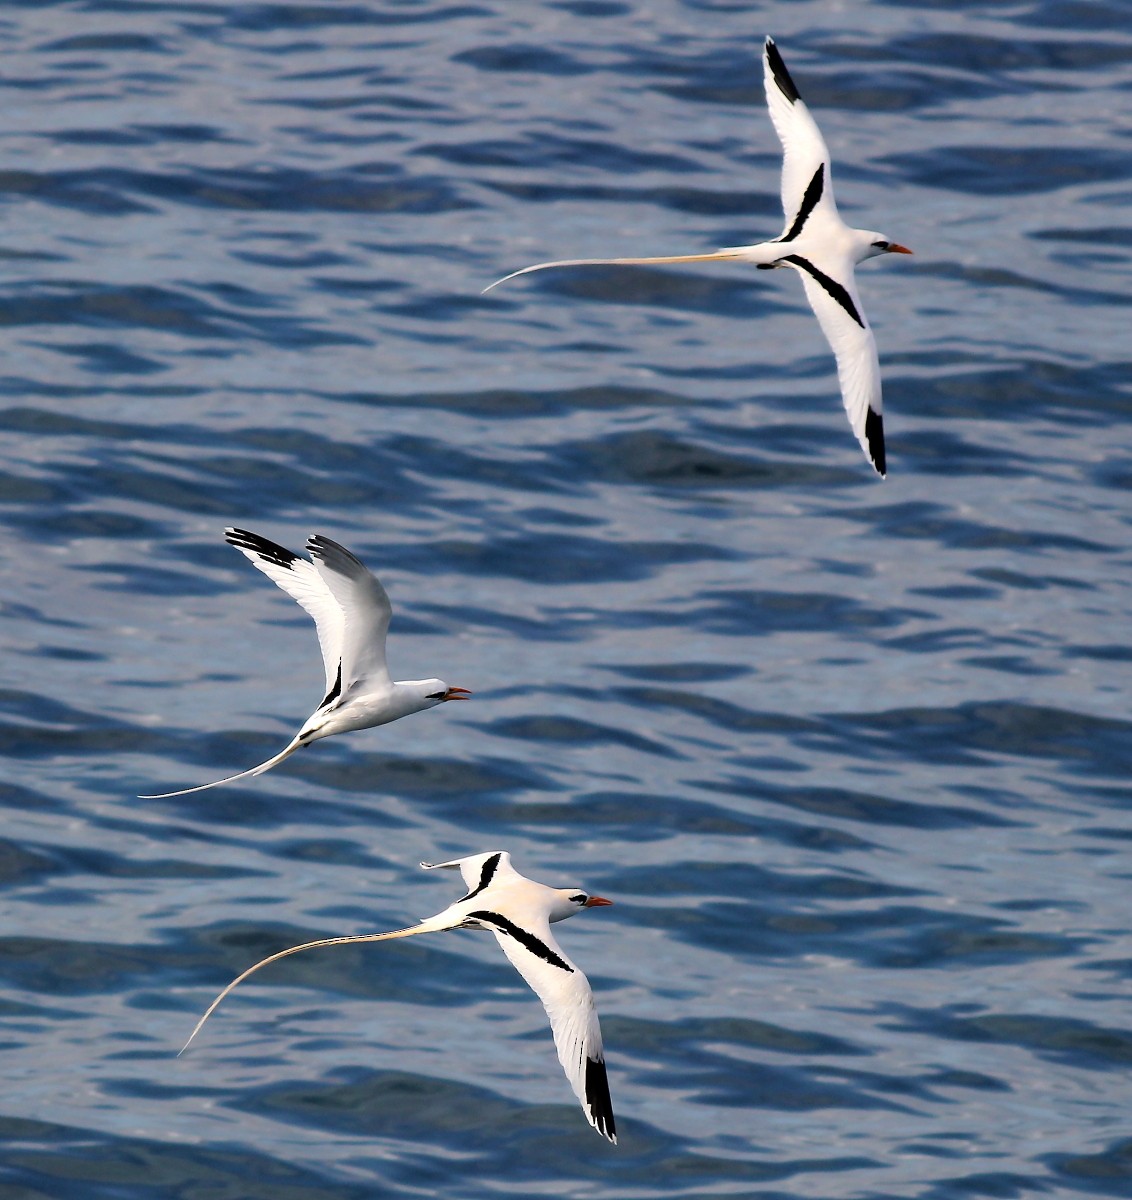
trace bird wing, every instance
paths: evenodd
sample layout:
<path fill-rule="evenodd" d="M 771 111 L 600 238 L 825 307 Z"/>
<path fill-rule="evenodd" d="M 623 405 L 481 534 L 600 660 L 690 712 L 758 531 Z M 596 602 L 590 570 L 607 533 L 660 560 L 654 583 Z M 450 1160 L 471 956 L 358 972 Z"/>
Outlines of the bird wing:
<path fill-rule="evenodd" d="M 790 254 L 783 260 L 796 268 L 801 276 L 808 300 L 835 355 L 843 403 L 853 432 L 880 476 L 886 475 L 880 371 L 875 340 L 861 307 L 851 267 L 838 271 L 847 281 L 842 283 L 803 256 Z"/>
<path fill-rule="evenodd" d="M 392 610 L 388 595 L 379 580 L 348 550 L 325 536 L 315 534 L 308 539 L 306 547 L 318 576 L 338 606 L 342 623 L 340 647 L 341 687 L 343 691 L 363 676 L 377 685 L 390 682 L 386 658 L 386 641 Z M 328 670 L 328 688 L 332 682 Z"/>
<path fill-rule="evenodd" d="M 829 151 L 818 127 L 806 104 L 802 100 L 773 40 L 767 37 L 764 49 L 764 86 L 770 115 L 783 148 L 784 157 L 780 192 L 787 223 L 780 241 L 794 240 L 810 215 L 816 208 L 835 213 L 836 207 L 833 199 Z"/>
<path fill-rule="evenodd" d="M 457 904 L 475 897 L 487 887 L 493 880 L 500 881 L 510 876 L 522 878 L 512 866 L 509 853 L 501 851 L 492 851 L 435 864 L 423 862 L 419 865 L 424 869 L 445 869 L 458 868 L 469 891 Z"/>
<path fill-rule="evenodd" d="M 261 571 L 297 602 L 314 619 L 324 662 L 327 694 L 333 689 L 342 657 L 344 623 L 342 606 L 313 563 L 261 536 L 242 529 L 229 527 L 225 531 L 226 540 L 240 551 Z"/>
<path fill-rule="evenodd" d="M 589 1121 L 599 1133 L 616 1144 L 616 1129 L 609 1090 L 599 1023 L 589 982 L 579 968 L 565 956 L 551 933 L 548 920 L 544 916 L 525 928 L 495 912 L 476 912 L 476 918 L 492 929 L 505 955 L 540 999 L 549 1018 L 560 1063 Z"/>

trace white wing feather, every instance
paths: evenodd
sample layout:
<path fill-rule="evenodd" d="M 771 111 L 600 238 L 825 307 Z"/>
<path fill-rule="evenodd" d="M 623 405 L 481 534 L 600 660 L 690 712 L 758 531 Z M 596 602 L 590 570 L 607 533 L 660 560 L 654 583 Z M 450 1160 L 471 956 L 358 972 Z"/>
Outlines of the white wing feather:
<path fill-rule="evenodd" d="M 866 436 L 866 420 L 870 406 L 878 416 L 882 413 L 881 379 L 875 339 L 862 310 L 851 269 L 841 274 L 841 279 L 864 323 L 863 327 L 853 320 L 841 305 L 814 279 L 803 271 L 799 271 L 811 307 L 835 355 L 843 404 L 853 431 L 866 455 L 872 457 Z"/>
<path fill-rule="evenodd" d="M 249 561 L 299 604 L 314 620 L 324 662 L 327 693 L 334 684 L 342 656 L 344 621 L 341 606 L 314 564 L 295 555 L 291 551 L 256 534 L 238 528 L 226 528 L 225 533 L 226 540 L 245 555 Z"/>
<path fill-rule="evenodd" d="M 423 862 L 419 865 L 424 869 L 459 869 L 465 884 L 471 893 L 481 885 L 485 863 L 492 859 L 498 859 L 489 879 L 495 881 L 509 877 L 516 878 L 524 878 L 512 867 L 510 854 L 502 851 L 492 851 L 435 864 Z"/>
<path fill-rule="evenodd" d="M 776 82 L 768 50 L 764 50 L 764 85 L 769 112 L 784 153 L 781 183 L 782 203 L 788 226 L 801 205 L 805 190 L 820 165 L 825 167 L 825 187 L 817 208 L 836 211 L 832 190 L 830 156 L 820 129 L 803 100 L 799 98 L 791 101 Z"/>
<path fill-rule="evenodd" d="M 339 609 L 341 625 L 340 650 L 343 692 L 360 677 L 376 683 L 390 682 L 386 659 L 386 640 L 392 612 L 390 600 L 380 581 L 348 550 L 325 536 L 315 534 L 308 539 L 306 547 L 313 560 L 313 568 Z M 328 665 L 328 687 L 334 682 Z M 334 669 L 336 675 L 338 664 L 335 660 Z"/>
<path fill-rule="evenodd" d="M 566 1076 L 590 1123 L 613 1143 L 617 1141 L 605 1069 L 601 1032 L 590 985 L 585 975 L 563 952 L 551 933 L 548 921 L 543 917 L 527 929 L 570 967 L 569 971 L 542 959 L 506 933 L 493 929 L 499 945 L 511 963 L 540 999 L 549 1018 L 559 1059 Z"/>

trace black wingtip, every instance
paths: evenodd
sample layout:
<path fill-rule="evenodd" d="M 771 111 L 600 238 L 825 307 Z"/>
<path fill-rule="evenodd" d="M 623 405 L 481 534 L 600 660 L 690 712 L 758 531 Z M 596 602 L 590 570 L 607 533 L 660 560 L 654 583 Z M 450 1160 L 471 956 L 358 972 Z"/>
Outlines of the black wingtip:
<path fill-rule="evenodd" d="M 350 551 L 339 543 L 324 535 L 315 533 L 309 536 L 306 543 L 306 549 L 312 559 L 328 562 L 335 558 L 344 559 L 352 563 L 359 571 L 367 571 L 365 565 Z"/>
<path fill-rule="evenodd" d="M 251 552 L 271 563 L 284 567 L 290 567 L 299 557 L 293 552 L 255 533 L 236 527 L 225 528 L 224 536 L 227 542 L 238 549 Z"/>
<path fill-rule="evenodd" d="M 604 1060 L 586 1058 L 585 1091 L 587 1109 L 597 1131 L 615 1144 L 617 1140 L 615 1123 Z"/>
<path fill-rule="evenodd" d="M 865 429 L 865 435 L 870 458 L 878 474 L 882 477 L 886 477 L 886 463 L 883 421 L 882 415 L 869 407 L 866 414 Z"/>
<path fill-rule="evenodd" d="M 765 51 L 766 61 L 780 90 L 791 103 L 800 100 L 800 94 L 786 67 L 774 41 L 768 36 L 765 43 Z"/>

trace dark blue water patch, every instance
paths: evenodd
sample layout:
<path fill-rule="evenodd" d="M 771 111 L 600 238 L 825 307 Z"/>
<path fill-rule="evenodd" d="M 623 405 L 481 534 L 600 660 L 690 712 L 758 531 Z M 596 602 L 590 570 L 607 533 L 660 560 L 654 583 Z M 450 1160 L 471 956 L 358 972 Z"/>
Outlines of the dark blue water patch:
<path fill-rule="evenodd" d="M 42 849 L 0 838 L 0 887 L 24 886 L 41 882 L 64 868 L 55 855 Z M 10 797 L 3 797 L 4 808 L 12 807 Z"/>
<path fill-rule="evenodd" d="M 985 1171 L 958 1175 L 954 1178 L 929 1184 L 918 1194 L 925 1200 L 969 1200 L 973 1198 L 987 1197 L 993 1200 L 1020 1200 L 1047 1192 L 1050 1185 L 1043 1176 L 1004 1171 L 994 1172 Z"/>
<path fill-rule="evenodd" d="M 456 143 L 427 143 L 414 149 L 413 154 L 437 158 L 452 165 L 472 167 L 517 167 L 525 169 L 560 169 L 564 166 L 580 165 L 591 171 L 604 170 L 621 176 L 649 171 L 670 171 L 690 175 L 695 169 L 695 163 L 686 157 L 670 153 L 663 154 L 604 140 L 570 138 L 545 130 L 536 135 L 530 133 L 520 140 L 463 141 Z"/>
<path fill-rule="evenodd" d="M 355 1184 L 328 1178 L 313 1169 L 295 1166 L 234 1143 L 219 1149 L 119 1134 L 4 1115 L 0 1120 L 0 1139 L 5 1145 L 5 1160 L 0 1169 L 0 1181 L 16 1195 L 54 1200 L 193 1200 L 204 1190 L 219 1200 L 293 1200 L 325 1200 L 331 1187 L 336 1200 L 373 1200 L 373 1183 Z"/>
<path fill-rule="evenodd" d="M 1032 677 L 1058 675 L 1062 672 L 1054 666 L 1044 667 L 1020 655 L 971 655 L 961 659 L 963 665 L 979 669 L 996 671 L 1013 676 Z"/>
<path fill-rule="evenodd" d="M 592 18 L 596 19 L 628 15 L 631 10 L 629 5 L 608 0 L 552 0 L 548 7 L 560 9 L 573 15 L 584 18 Z"/>
<path fill-rule="evenodd" d="M 670 937 L 747 960 L 786 962 L 818 956 L 849 960 L 876 970 L 983 969 L 1063 958 L 1079 953 L 1088 939 L 1028 932 L 1003 919 L 979 917 L 955 911 L 939 911 L 906 903 L 840 911 L 831 902 L 815 909 L 809 903 L 780 901 L 771 888 L 730 900 L 702 900 L 694 907 L 658 910 L 626 904 L 624 915 L 638 925 L 666 929 Z"/>
<path fill-rule="evenodd" d="M 286 348 L 367 344 L 363 339 L 336 331 L 318 328 L 303 320 L 273 311 L 276 301 L 233 288 L 178 289 L 148 285 L 116 286 L 91 283 L 22 286 L 18 295 L 0 298 L 0 326 L 52 325 L 106 329 L 151 329 L 191 339 L 212 338 L 227 341 L 260 340 Z M 206 298 L 210 290 L 215 300 Z"/>
<path fill-rule="evenodd" d="M 9 810 L 17 812 L 32 813 L 63 812 L 68 806 L 52 794 L 36 791 L 30 788 L 9 782 L 0 781 L 0 811 Z M 10 750 L 15 739 L 10 735 L 5 739 L 3 758 L 11 757 Z"/>
<path fill-rule="evenodd" d="M 532 204 L 571 201 L 587 203 L 606 202 L 637 208 L 647 205 L 691 215 L 710 217 L 738 216 L 749 222 L 756 218 L 765 219 L 768 228 L 778 229 L 782 220 L 780 204 L 768 193 L 676 186 L 632 187 L 574 183 L 553 183 L 479 178 L 478 184 L 517 201 Z M 750 223 L 743 227 L 736 227 L 729 242 L 726 233 L 714 227 L 711 236 L 718 239 L 716 244 L 695 244 L 695 232 L 689 232 L 689 244 L 683 247 L 638 248 L 638 253 L 672 254 L 681 253 L 698 253 L 715 249 L 718 242 L 737 245 L 749 240 Z M 616 257 L 628 253 L 623 246 L 610 245 L 605 251 L 607 256 Z M 570 247 L 548 247 L 547 253 L 569 258 Z M 646 273 L 654 275 L 674 275 L 672 271 L 653 266 Z M 626 275 L 630 268 L 602 268 Z M 565 272 L 540 272 L 544 276 L 559 276 Z M 571 274 L 583 269 L 572 268 Z"/>
<path fill-rule="evenodd" d="M 20 506 L 9 519 L 41 541 L 66 540 L 84 531 L 111 537 L 150 537 L 159 545 L 166 544 L 165 530 L 153 516 L 155 507 L 167 515 L 189 512 L 215 517 L 217 533 L 233 519 L 249 524 L 310 510 L 385 511 L 395 507 L 402 514 L 432 502 L 433 490 L 424 482 L 406 477 L 406 456 L 307 438 L 304 447 L 284 459 L 253 430 L 229 432 L 224 453 L 202 452 L 189 464 L 182 451 L 189 446 L 215 446 L 216 438 L 195 427 L 177 444 L 181 454 L 145 453 L 143 443 L 165 446 L 174 439 L 167 428 L 147 431 L 142 439 L 102 447 L 98 460 L 57 466 L 59 481 L 14 480 L 6 492 Z M 132 578 L 158 580 L 151 563 L 130 568 L 124 564 L 101 569 Z M 115 504 L 132 504 L 131 512 L 91 510 L 95 497 L 112 498 Z M 209 560 L 212 565 L 232 565 L 226 555 Z M 178 547 L 178 559 L 194 558 Z M 186 580 L 189 591 L 198 585 Z"/>
<path fill-rule="evenodd" d="M 955 584 L 939 586 L 909 587 L 905 589 L 909 595 L 920 595 L 945 601 L 980 601 L 994 599 L 1001 595 L 1000 589 L 970 584 Z"/>
<path fill-rule="evenodd" d="M 422 392 L 418 393 L 336 392 L 315 393 L 322 399 L 379 408 L 424 408 L 444 410 L 492 419 L 559 416 L 575 411 L 617 411 L 625 409 L 664 410 L 687 407 L 688 400 L 685 395 L 656 388 L 627 387 L 622 385 L 603 385 L 579 388 L 539 390 L 495 389 L 476 391 Z"/>
<path fill-rule="evenodd" d="M 490 10 L 474 5 L 448 4 L 396 5 L 377 8 L 367 5 L 336 4 L 327 6 L 302 3 L 247 3 L 236 5 L 192 5 L 187 11 L 206 13 L 228 28 L 244 32 L 263 32 L 275 34 L 290 29 L 307 31 L 342 26 L 368 26 L 379 27 L 455 21 L 491 16 Z M 96 9 L 133 11 L 137 6 L 126 0 L 97 0 Z M 187 6 L 176 3 L 174 11 L 181 11 Z M 257 48 L 264 53 L 269 47 L 257 43 Z M 294 48 L 289 46 L 281 52 L 290 53 Z M 142 5 L 151 10 L 153 5 Z"/>
<path fill-rule="evenodd" d="M 974 264 L 966 265 L 939 262 L 922 265 L 918 270 L 919 276 L 954 280 L 970 285 L 974 291 L 1021 290 L 1048 293 L 1078 307 L 1093 305 L 1106 307 L 1117 306 L 1122 307 L 1132 303 L 1126 293 L 1103 291 L 1097 288 L 1069 287 L 1047 278 L 1035 278 L 999 265 Z M 1073 261 L 1080 263 L 1081 254 L 1073 255 Z"/>
<path fill-rule="evenodd" d="M 1063 34 L 1067 31 L 1103 31 L 1110 30 L 1125 38 L 1127 34 L 1127 11 L 1121 0 L 1047 0 L 1032 4 L 1026 16 L 1026 21 L 1038 26 L 1059 29 Z"/>
<path fill-rule="evenodd" d="M 884 643 L 887 648 L 907 653 L 937 654 L 942 653 L 953 655 L 962 648 L 985 647 L 989 644 L 998 644 L 997 639 L 989 639 L 985 628 L 955 628 L 942 630 L 931 630 L 910 635 L 886 639 Z"/>
<path fill-rule="evenodd" d="M 171 53 L 169 49 L 157 38 L 135 32 L 117 31 L 102 33 L 74 35 L 36 46 L 36 52 L 47 53 L 67 53 L 97 51 Z"/>
<path fill-rule="evenodd" d="M 1118 547 L 1071 535 L 1054 533 L 1044 529 L 1009 529 L 956 516 L 953 508 L 926 501 L 904 501 L 897 504 L 837 510 L 842 519 L 869 525 L 878 539 L 925 540 L 955 549 L 1008 551 L 1035 554 L 1053 551 L 1078 551 L 1090 554 L 1114 553 Z"/>
<path fill-rule="evenodd" d="M 352 265 L 353 260 L 344 255 L 319 248 L 301 249 L 289 254 L 257 252 L 245 249 L 229 249 L 232 258 L 255 265 L 288 270 L 310 270 L 321 268 Z M 329 278 L 313 281 L 326 290 L 332 290 L 339 286 L 343 293 L 364 291 L 372 292 L 396 290 L 402 285 L 386 280 L 343 280 Z"/>
<path fill-rule="evenodd" d="M 1063 241 L 1073 243 L 1084 243 L 1091 246 L 1111 246 L 1132 247 L 1132 227 L 1106 226 L 1077 228 L 1052 227 L 1047 229 L 1028 231 L 1027 236 L 1036 240 Z"/>
<path fill-rule="evenodd" d="M 762 897 L 783 897 L 785 908 L 796 899 L 835 902 L 876 901 L 924 894 L 923 890 L 885 883 L 850 870 L 795 875 L 750 863 L 725 863 L 697 860 L 674 860 L 660 867 L 625 867 L 617 870 L 609 884 L 601 884 L 619 891 L 657 899 L 665 896 L 678 899 L 690 896 L 720 896 L 729 898 Z"/>
<path fill-rule="evenodd" d="M 628 839 L 635 843 L 666 841 L 679 834 L 714 837 L 741 837 L 831 854 L 872 849 L 876 845 L 849 831 L 768 816 L 765 812 L 749 812 L 714 804 L 705 798 L 691 800 L 670 794 L 608 790 L 590 791 L 575 795 L 573 786 L 569 798 L 494 801 L 489 798 L 477 800 L 473 821 L 467 805 L 450 797 L 446 817 L 456 825 L 471 825 L 474 832 L 486 827 L 514 829 L 558 839 L 576 839 L 580 820 L 592 831 L 607 831 L 610 837 Z M 647 825 L 641 825 L 641 813 L 649 815 Z M 568 789 L 561 784 L 553 788 L 558 794 Z M 704 791 L 711 793 L 714 785 L 704 784 Z"/>
<path fill-rule="evenodd" d="M 561 642 L 577 642 L 586 640 L 592 633 L 592 622 L 585 613 L 545 611 L 541 619 L 523 617 L 493 609 L 469 606 L 463 603 L 447 605 L 428 604 L 417 601 L 413 606 L 416 614 L 431 614 L 435 619 L 427 624 L 419 620 L 413 625 L 401 625 L 401 615 L 394 617 L 397 630 L 411 629 L 419 633 L 434 633 L 459 629 L 464 631 L 487 630 L 498 630 L 512 635 L 516 644 L 526 641 Z M 433 564 L 433 569 L 445 569 L 441 560 Z M 494 687 L 491 693 L 498 697 L 505 693 Z"/>
<path fill-rule="evenodd" d="M 804 461 L 804 455 L 813 454 L 813 430 L 778 426 L 755 434 L 750 439 L 759 456 L 722 451 L 660 430 L 641 430 L 559 444 L 554 455 L 581 478 L 609 483 L 644 485 L 664 489 L 715 489 L 837 486 L 850 481 L 850 475 Z M 791 455 L 796 459 L 802 456 L 803 461 L 774 462 L 762 457 L 769 453 Z"/>
<path fill-rule="evenodd" d="M 1078 712 L 1005 701 L 971 702 L 948 708 L 909 708 L 868 715 L 831 715 L 826 719 L 832 727 L 846 729 L 846 744 L 857 744 L 857 754 L 871 757 L 973 765 L 985 762 L 988 754 L 1057 761 L 1062 769 L 1074 775 L 1100 775 L 1126 779 L 1132 772 L 1132 723 Z"/>
<path fill-rule="evenodd" d="M 738 678 L 751 673 L 752 668 L 742 664 L 731 664 L 704 662 L 686 662 L 667 661 L 645 664 L 624 664 L 606 663 L 601 666 L 602 670 L 610 671 L 626 678 L 643 680 L 654 683 L 703 683 L 723 681 Z M 662 693 L 683 698 L 686 693 Z"/>
<path fill-rule="evenodd" d="M 46 132 L 41 135 L 56 144 L 65 145 L 149 146 L 170 143 L 177 145 L 185 144 L 234 143 L 238 140 L 216 127 L 204 125 L 170 124 L 153 125 L 136 124 L 120 128 L 79 128 Z"/>
<path fill-rule="evenodd" d="M 1125 419 L 1132 414 L 1132 401 L 1125 386 L 1130 366 L 1126 360 L 1067 365 L 1032 359 L 1023 359 L 1005 369 L 997 365 L 983 369 L 950 374 L 940 373 L 913 381 L 894 380 L 900 392 L 899 411 L 938 421 L 985 421 L 990 414 L 1001 420 L 1032 421 L 1036 416 L 1068 426 L 1106 427 L 1115 415 Z"/>
<path fill-rule="evenodd" d="M 716 728 L 746 734 L 765 734 L 798 740 L 806 733 L 819 733 L 822 728 L 820 721 L 777 712 L 751 709 L 699 693 L 655 686 L 647 687 L 634 686 L 611 689 L 611 695 L 641 710 L 668 709 L 704 720 Z M 743 667 L 741 671 L 746 674 L 753 668 Z"/>
<path fill-rule="evenodd" d="M 700 1055 L 705 1043 L 734 1045 L 748 1051 L 810 1057 L 856 1057 L 870 1052 L 842 1038 L 811 1030 L 798 1030 L 765 1021 L 736 1016 L 716 1017 L 684 1017 L 664 1022 L 654 1021 L 622 1015 L 612 1015 L 602 1021 L 607 1041 L 627 1053 L 631 1052 L 647 1060 L 656 1060 L 665 1055 Z"/>
<path fill-rule="evenodd" d="M 716 546 L 683 542 L 637 541 L 628 542 L 556 532 L 552 534 L 499 536 L 482 542 L 448 539 L 420 547 L 415 554 L 408 546 L 400 560 L 403 564 L 416 566 L 415 559 L 429 559 L 432 571 L 442 562 L 468 576 L 519 579 L 529 583 L 556 585 L 565 583 L 629 581 L 650 578 L 659 568 L 681 564 L 734 559 L 734 553 Z M 678 623 L 669 613 L 667 623 Z"/>
<path fill-rule="evenodd" d="M 519 72 L 553 76 L 577 76 L 591 73 L 595 70 L 593 66 L 561 51 L 551 49 L 544 45 L 536 45 L 518 42 L 481 46 L 458 52 L 451 56 L 451 62 L 469 65 L 481 71 L 511 73 Z"/>
<path fill-rule="evenodd" d="M 64 543 L 86 539 L 119 539 L 128 541 L 157 540 L 167 536 L 167 530 L 156 522 L 112 511 L 94 509 L 59 511 L 31 508 L 11 523 L 22 530 L 32 542 Z"/>
<path fill-rule="evenodd" d="M 1038 146 L 1030 144 L 1013 146 L 933 146 L 930 152 L 892 154 L 881 160 L 898 172 L 903 180 L 926 188 L 983 196 L 1041 195 L 1074 186 L 1122 182 L 1132 177 L 1132 169 L 1125 155 L 1096 147 L 1080 148 L 1054 145 Z"/>
<path fill-rule="evenodd" d="M 560 792 L 564 787 L 534 763 L 480 756 L 473 761 L 435 757 L 419 758 L 362 750 L 355 745 L 348 755 L 319 763 L 312 757 L 298 755 L 286 764 L 299 776 L 341 792 L 376 796 L 389 795 L 434 807 L 450 805 L 454 812 L 464 812 L 465 817 L 474 816 L 467 810 L 490 802 L 492 798 L 510 796 L 519 791 Z M 375 809 L 375 820 L 385 818 Z"/>
<path fill-rule="evenodd" d="M 142 356 L 114 343 L 102 342 L 62 343 L 33 342 L 32 344 L 81 360 L 83 370 L 96 374 L 131 375 L 147 375 L 168 369 L 168 365 Z"/>
<path fill-rule="evenodd" d="M 686 1186 L 724 1190 L 816 1172 L 833 1172 L 875 1164 L 864 1158 L 797 1159 L 772 1162 L 684 1147 L 669 1134 L 657 1132 L 619 1103 L 615 1066 L 610 1084 L 621 1144 L 615 1148 L 601 1142 L 570 1099 L 551 1105 L 523 1104 L 493 1091 L 463 1083 L 400 1072 L 348 1068 L 335 1072 L 328 1083 L 303 1083 L 292 1080 L 243 1092 L 230 1106 L 268 1119 L 355 1136 L 376 1136 L 401 1144 L 400 1154 L 374 1159 L 373 1168 L 386 1186 L 443 1191 L 447 1196 L 483 1197 L 487 1180 L 508 1180 L 507 1186 L 557 1190 L 557 1182 L 585 1180 L 616 1195 L 620 1188 L 659 1190 L 678 1177 Z M 460 1179 L 454 1178 L 450 1164 L 455 1153 L 461 1162 Z M 545 1058 L 535 1056 L 533 1070 L 546 1066 Z"/>
<path fill-rule="evenodd" d="M 725 789 L 728 793 L 825 817 L 884 826 L 935 830 L 1014 827 L 1020 823 L 986 810 L 936 802 L 914 802 L 845 789 L 789 786 L 771 783 L 765 779 L 730 776 L 724 781 L 704 781 L 693 785 L 713 790 Z M 855 758 L 851 746 L 820 735 L 796 739 L 799 750 L 808 745 L 830 755 L 835 761 Z"/>
<path fill-rule="evenodd" d="M 668 744 L 617 728 L 562 715 L 555 716 L 531 714 L 527 716 L 497 720 L 487 725 L 486 730 L 496 736 L 521 740 L 554 744 L 559 743 L 577 747 L 620 745 L 652 755 L 675 759 L 686 758 Z"/>
<path fill-rule="evenodd" d="M 18 652 L 27 654 L 31 657 L 39 657 L 61 661 L 77 663 L 89 663 L 104 662 L 108 660 L 108 656 L 99 652 L 82 650 L 65 646 L 54 646 L 43 642 Z"/>
<path fill-rule="evenodd" d="M 167 968 L 169 953 L 154 947 L 90 941 L 86 942 L 42 937 L 12 936 L 0 939 L 0 967 L 9 986 L 53 997 L 114 993 L 127 990 L 147 973 Z M 75 898 L 88 905 L 92 902 L 91 892 L 72 888 Z"/>
<path fill-rule="evenodd" d="M 673 623 L 683 624 L 690 621 L 696 628 L 730 636 L 769 637 L 784 633 L 825 633 L 832 629 L 838 629 L 843 637 L 850 639 L 901 626 L 909 621 L 930 618 L 932 614 L 914 609 L 891 607 L 886 609 L 864 604 L 842 595 L 819 593 L 778 592 L 750 589 L 731 589 L 700 592 L 711 604 L 699 606 L 691 613 L 673 616 Z"/>
<path fill-rule="evenodd" d="M 801 1067 L 743 1063 L 743 1070 L 736 1070 L 738 1063 L 724 1055 L 701 1049 L 697 1053 L 694 1063 L 682 1062 L 669 1071 L 659 1071 L 650 1076 L 655 1086 L 691 1091 L 693 1103 L 712 1106 L 794 1112 L 813 1112 L 841 1109 L 863 1112 L 882 1111 L 907 1114 L 914 1111 L 909 1105 L 871 1093 L 880 1080 L 880 1076 L 844 1071 L 825 1063 L 815 1072 Z M 892 1090 L 907 1090 L 907 1082 L 890 1077 L 883 1081 Z M 877 1167 L 879 1163 L 866 1159 L 856 1159 L 856 1167 Z M 916 1099 L 930 1098 L 922 1088 Z"/>
<path fill-rule="evenodd" d="M 1014 477 L 1032 478 L 1047 469 L 1048 459 L 1040 460 L 1016 447 L 984 446 L 976 440 L 979 435 L 973 431 L 968 437 L 947 429 L 900 430 L 899 418 L 888 422 L 890 432 L 888 438 L 890 460 L 895 450 L 902 471 L 949 478 L 967 476 L 982 478 L 992 473 L 999 478 Z M 904 411 L 903 397 L 906 391 L 918 390 L 918 381 L 895 381 L 889 389 L 892 405 L 896 412 Z"/>
<path fill-rule="evenodd" d="M 16 759 L 49 758 L 70 753 L 82 755 L 98 748 L 101 753 L 118 756 L 132 743 L 134 734 L 128 725 L 102 713 L 87 712 L 46 696 L 8 688 L 0 693 L 0 729 L 4 730 L 5 757 Z"/>
<path fill-rule="evenodd" d="M 961 32 L 936 31 L 895 37 L 884 42 L 883 55 L 934 68 L 945 67 L 951 71 L 977 73 L 986 95 L 996 95 L 1008 88 L 1005 77 L 1030 72 L 1094 71 L 1130 61 L 1127 47 L 1109 42 L 1083 39 L 1025 37 L 1025 29 L 1019 28 L 1016 35 L 1008 38 L 995 37 L 969 30 Z M 1024 90 L 1030 94 L 1047 90 L 1065 91 L 1064 78 L 1055 85 L 1044 85 L 1039 78 L 1020 81 L 1012 90 Z M 838 45 L 838 56 L 853 56 L 854 47 Z M 958 94 L 965 96 L 976 94 L 963 89 Z"/>
<path fill-rule="evenodd" d="M 897 1031 L 919 1033 L 964 1042 L 985 1042 L 1017 1046 L 1045 1059 L 1083 1070 L 1107 1071 L 1112 1070 L 1126 1071 L 1132 1060 L 1132 1030 L 1100 1026 L 1083 1019 L 1056 1015 L 991 1012 L 968 1015 L 961 1006 L 943 1006 L 932 1010 L 892 1004 L 884 1010 L 890 1017 L 883 1026 Z"/>
<path fill-rule="evenodd" d="M 970 571 L 970 576 L 1009 588 L 1026 591 L 1037 591 L 1044 590 L 1051 586 L 1087 586 L 1073 580 L 1048 576 L 1037 576 L 1003 568 L 978 568 Z"/>
<path fill-rule="evenodd" d="M 282 167 L 272 170 L 198 168 L 191 173 L 145 172 L 106 167 L 53 172 L 0 171 L 0 194 L 29 195 L 43 202 L 74 208 L 93 215 L 123 215 L 157 211 L 149 201 L 251 212 L 344 212 L 427 215 L 463 211 L 478 207 L 476 202 L 461 195 L 449 181 L 435 176 L 406 176 L 391 165 L 368 162 L 349 169 L 310 171 Z"/>
<path fill-rule="evenodd" d="M 1076 1191 L 1081 1190 L 1097 1195 L 1125 1197 L 1132 1186 L 1132 1138 L 1123 1138 L 1112 1142 L 1103 1150 L 1092 1153 L 1056 1153 L 1043 1156 L 1043 1160 L 1049 1166 L 1051 1173 L 1065 1185 Z"/>

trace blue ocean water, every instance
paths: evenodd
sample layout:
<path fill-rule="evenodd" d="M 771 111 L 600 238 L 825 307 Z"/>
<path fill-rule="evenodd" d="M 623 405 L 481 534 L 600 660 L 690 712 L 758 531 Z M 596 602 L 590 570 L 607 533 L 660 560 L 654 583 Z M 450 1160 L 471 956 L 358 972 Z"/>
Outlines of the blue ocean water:
<path fill-rule="evenodd" d="M 1132 26 L 1124 2 L 995 4 L 364 0 L 300 4 L 41 0 L 0 9 L 5 123 L 0 141 L 0 448 L 4 520 L 0 1188 L 5 1198 L 706 1197 L 1126 1196 L 1132 1186 L 1129 882 L 1132 878 L 1129 491 Z M 842 417 L 832 359 L 793 276 L 731 266 L 545 273 L 480 296 L 499 274 L 548 257 L 697 252 L 779 233 L 779 149 L 763 101 L 759 48 L 771 32 L 831 145 L 841 212 L 916 250 L 858 272 L 884 371 L 889 479 L 876 479 Z M 453 880 L 417 872 L 416 862 L 500 847 L 537 879 L 582 885 L 616 902 L 557 929 L 594 984 L 621 1141 L 610 1148 L 587 1127 L 560 1072 L 541 1008 L 486 934 L 468 932 L 293 957 L 229 1000 L 183 1059 L 174 1055 L 214 993 L 255 958 L 307 938 L 399 927 L 454 900 Z M 317 645 L 306 617 L 221 540 L 232 522 L 297 548 L 312 530 L 340 539 L 382 575 L 395 604 L 390 663 L 400 678 L 435 674 L 475 690 L 475 701 L 318 744 L 258 781 L 159 802 L 135 798 L 242 770 L 282 747 L 322 694 Z"/>

